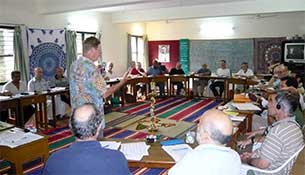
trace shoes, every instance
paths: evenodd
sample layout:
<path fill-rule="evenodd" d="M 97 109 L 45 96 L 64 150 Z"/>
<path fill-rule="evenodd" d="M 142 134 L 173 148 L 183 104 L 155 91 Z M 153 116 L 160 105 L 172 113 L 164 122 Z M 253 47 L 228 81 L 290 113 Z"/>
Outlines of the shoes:
<path fill-rule="evenodd" d="M 64 117 L 60 114 L 58 114 L 57 116 L 56 114 L 56 119 L 59 120 L 63 118 Z"/>
<path fill-rule="evenodd" d="M 37 128 L 36 127 L 31 125 L 27 125 L 27 127 L 26 125 L 24 131 L 27 132 L 28 131 L 29 132 L 36 133 L 37 132 Z"/>

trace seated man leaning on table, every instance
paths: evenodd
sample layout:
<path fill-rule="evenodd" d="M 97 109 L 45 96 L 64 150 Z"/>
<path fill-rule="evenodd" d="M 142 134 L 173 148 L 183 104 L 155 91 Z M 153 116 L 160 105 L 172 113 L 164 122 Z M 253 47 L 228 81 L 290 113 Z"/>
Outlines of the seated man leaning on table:
<path fill-rule="evenodd" d="M 129 74 L 132 78 L 137 77 L 147 77 L 147 75 L 145 71 L 142 67 L 141 62 L 134 63 L 136 62 L 132 61 L 131 64 Z M 144 94 L 146 90 L 146 84 L 144 83 L 138 83 L 136 86 L 136 88 L 138 92 L 137 94 L 138 98 L 141 98 Z"/>
<path fill-rule="evenodd" d="M 224 80 L 214 80 L 212 84 L 211 82 L 210 89 L 212 90 L 213 94 L 216 98 L 221 98 L 224 91 Z M 231 73 L 229 68 L 227 68 L 226 61 L 224 60 L 220 60 L 218 64 L 219 64 L 219 68 L 217 69 L 216 74 L 219 77 L 226 77 L 226 78 L 230 77 Z M 219 88 L 219 93 L 218 90 L 216 88 Z"/>
<path fill-rule="evenodd" d="M 38 67 L 37 66 L 34 70 L 34 76 L 28 83 L 28 91 L 31 92 L 38 92 L 47 91 L 48 89 L 48 82 L 44 79 L 43 78 L 43 72 L 42 68 Z"/>
<path fill-rule="evenodd" d="M 194 79 L 193 91 L 195 96 L 204 96 L 204 90 L 207 85 L 208 85 L 208 81 L 203 79 L 199 79 L 201 78 L 197 79 Z M 196 72 L 191 74 L 197 74 L 199 76 L 210 76 L 211 74 L 211 70 L 209 69 L 207 64 L 202 64 L 200 69 Z"/>
<path fill-rule="evenodd" d="M 303 113 L 305 106 L 303 97 L 297 90 L 298 84 L 297 80 L 293 77 L 286 76 L 288 77 L 285 77 L 281 78 L 278 92 L 283 92 L 295 94 L 297 99 L 298 99 L 299 103 L 294 106 L 295 108 L 294 113 L 296 117 L 296 120 L 301 127 L 303 127 L 305 123 L 303 115 Z M 252 127 L 255 131 L 257 128 L 266 127 L 267 125 L 267 116 L 267 112 L 262 112 L 261 116 L 255 115 L 253 117 L 253 125 Z M 260 103 L 263 108 L 266 108 L 268 105 L 268 101 L 263 97 L 258 97 L 251 95 L 249 95 L 251 99 L 252 99 Z M 275 94 L 274 93 L 276 91 L 272 92 L 270 90 L 269 94 Z M 270 95 L 269 96 L 269 102 L 271 98 Z"/>
<path fill-rule="evenodd" d="M 281 64 L 277 66 L 274 69 L 272 78 L 270 79 L 267 85 L 267 87 L 271 87 L 275 89 L 278 89 L 280 85 L 280 79 L 285 77 L 289 76 L 289 72 L 287 67 L 285 65 Z"/>
<path fill-rule="evenodd" d="M 3 87 L 2 91 L 3 93 L 7 93 L 9 95 L 19 95 L 23 93 L 26 93 L 27 91 L 26 85 L 21 80 L 21 72 L 16 70 L 11 72 L 11 78 L 12 80 L 6 83 Z M 24 120 L 26 123 L 35 112 L 35 110 L 33 106 L 29 105 L 29 106 L 24 107 L 23 111 L 24 113 Z M 7 119 L 8 114 L 6 111 L 1 113 L 1 121 L 6 121 Z"/>
<path fill-rule="evenodd" d="M 153 64 L 147 71 L 147 75 L 155 76 L 162 75 L 165 73 L 165 72 L 161 70 L 160 66 L 157 60 L 154 60 L 152 64 Z M 160 96 L 164 96 L 165 94 L 165 83 L 163 82 L 159 82 L 155 84 L 159 87 L 160 95 Z"/>
<path fill-rule="evenodd" d="M 44 91 L 47 91 L 50 87 L 48 86 L 53 84 L 49 84 L 43 77 L 43 72 L 42 68 L 38 67 L 37 66 L 34 70 L 34 76 L 28 83 L 28 90 L 29 92 L 40 93 Z M 47 100 L 47 112 L 48 120 L 49 120 L 53 119 L 52 114 L 52 105 L 51 100 Z M 63 105 L 61 104 L 57 104 L 56 107 L 55 112 L 56 110 L 56 116 L 62 115 L 59 113 L 63 113 L 63 110 L 59 110 L 59 107 Z M 34 127 L 31 125 L 34 125 L 34 120 L 35 119 L 31 118 L 29 124 L 25 127 Z"/>
<path fill-rule="evenodd" d="M 234 75 L 242 78 L 250 78 L 254 77 L 254 74 L 252 70 L 248 68 L 248 64 L 247 62 L 243 62 L 241 65 L 241 69 Z"/>
<path fill-rule="evenodd" d="M 184 75 L 185 73 L 181 67 L 182 65 L 178 62 L 176 65 L 176 67 L 171 69 L 169 73 L 169 75 Z M 174 85 L 177 85 L 177 95 L 180 95 L 181 91 L 183 88 L 183 83 L 181 82 L 170 82 Z"/>
<path fill-rule="evenodd" d="M 57 104 L 56 107 L 56 114 L 57 118 L 61 118 L 64 117 L 67 109 L 66 108 L 66 104 L 67 104 L 71 107 L 70 97 L 69 94 L 62 94 L 59 96 L 60 95 L 55 95 L 55 103 Z M 56 70 L 56 74 L 52 78 L 50 81 L 50 82 L 49 86 L 54 87 L 68 88 L 69 87 L 69 83 L 67 77 L 64 76 L 64 69 L 61 67 L 57 67 Z"/>
<path fill-rule="evenodd" d="M 169 175 L 188 175 L 186 174 L 194 175 L 198 174 L 211 175 L 239 175 L 241 170 L 241 161 L 238 153 L 233 150 L 229 147 L 224 146 L 230 141 L 233 129 L 232 123 L 228 116 L 222 112 L 214 109 L 206 112 L 201 116 L 200 121 L 197 128 L 197 142 L 200 144 L 194 150 L 190 152 L 184 157 L 173 167 L 169 171 Z"/>
<path fill-rule="evenodd" d="M 72 131 L 76 138 L 76 141 L 72 145 L 67 148 L 58 151 L 52 154 L 47 161 L 43 174 L 46 175 L 57 175 L 61 174 L 70 175 L 77 175 L 75 174 L 84 175 L 86 174 L 91 175 L 109 174 L 114 175 L 129 175 L 131 174 L 128 168 L 127 161 L 123 154 L 120 151 L 103 148 L 97 140 L 97 138 L 102 126 L 102 118 L 104 118 L 99 115 L 103 115 L 96 108 L 93 104 L 87 103 L 76 108 L 73 113 L 71 117 L 70 126 Z"/>
<path fill-rule="evenodd" d="M 267 169 L 272 170 L 277 168 L 283 164 L 292 155 L 299 149 L 304 145 L 303 135 L 299 125 L 295 120 L 294 112 L 294 106 L 296 106 L 298 102 L 296 96 L 292 94 L 286 93 L 283 93 L 276 95 L 268 105 L 268 109 L 269 115 L 273 117 L 275 121 L 272 124 L 264 133 L 265 137 L 258 139 L 262 142 L 261 146 L 252 152 L 246 152 L 240 155 L 243 162 L 262 169 Z M 292 166 L 288 164 L 284 169 L 276 174 L 280 175 L 284 174 L 288 174 Z M 257 137 L 252 137 L 251 140 L 252 143 L 258 141 Z M 259 174 L 254 172 L 250 172 L 250 174 Z"/>
<path fill-rule="evenodd" d="M 240 78 L 245 79 L 250 78 L 254 78 L 254 74 L 252 70 L 250 68 L 249 70 L 248 64 L 247 62 L 243 62 L 241 65 L 241 69 L 235 74 L 234 75 L 235 78 Z M 240 92 L 241 90 L 242 88 L 243 90 L 244 86 L 240 84 L 237 84 L 236 87 L 237 92 Z"/>

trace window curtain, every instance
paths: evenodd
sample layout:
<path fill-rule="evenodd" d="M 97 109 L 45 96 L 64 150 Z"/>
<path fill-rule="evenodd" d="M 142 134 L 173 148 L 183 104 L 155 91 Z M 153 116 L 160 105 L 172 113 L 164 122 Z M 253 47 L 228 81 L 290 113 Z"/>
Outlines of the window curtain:
<path fill-rule="evenodd" d="M 15 27 L 14 34 L 13 45 L 14 43 L 14 68 L 15 70 L 19 70 L 21 73 L 21 78 L 24 82 L 28 82 L 29 80 L 29 66 L 28 68 L 29 63 L 28 59 L 27 50 L 28 49 L 23 46 L 26 46 L 26 39 L 25 39 L 23 34 L 26 34 L 22 31 L 25 31 L 25 26 L 23 26 L 19 25 Z"/>
<path fill-rule="evenodd" d="M 75 31 L 67 30 L 66 33 L 66 64 L 66 69 L 67 77 L 69 77 L 70 69 L 71 64 L 77 59 L 77 56 L 76 33 Z"/>
<path fill-rule="evenodd" d="M 129 34 L 127 34 L 127 69 L 128 69 L 132 61 L 132 55 L 131 40 L 131 35 Z"/>
<path fill-rule="evenodd" d="M 145 35 L 143 36 L 144 48 L 144 56 L 143 63 L 143 67 L 147 69 L 144 70 L 148 70 L 149 64 L 148 49 L 148 39 L 147 35 Z"/>

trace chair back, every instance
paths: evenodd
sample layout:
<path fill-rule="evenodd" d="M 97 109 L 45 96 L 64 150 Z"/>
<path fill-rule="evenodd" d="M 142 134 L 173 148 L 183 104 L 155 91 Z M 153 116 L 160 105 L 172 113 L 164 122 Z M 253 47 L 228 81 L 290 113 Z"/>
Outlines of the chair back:
<path fill-rule="evenodd" d="M 250 170 L 257 172 L 269 174 L 277 173 L 284 169 L 289 163 L 289 171 L 290 171 L 292 167 L 294 162 L 299 154 L 303 149 L 304 147 L 304 145 L 299 149 L 288 159 L 280 166 L 277 168 L 273 170 L 262 169 L 251 166 L 247 164 L 242 164 L 241 173 L 241 175 L 247 175 L 247 172 Z"/>

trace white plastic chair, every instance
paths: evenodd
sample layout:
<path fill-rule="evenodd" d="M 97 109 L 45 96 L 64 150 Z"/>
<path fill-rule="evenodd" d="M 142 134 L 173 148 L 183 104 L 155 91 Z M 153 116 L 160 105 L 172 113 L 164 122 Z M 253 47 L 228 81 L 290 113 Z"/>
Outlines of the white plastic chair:
<path fill-rule="evenodd" d="M 277 168 L 273 170 L 262 169 L 248 165 L 249 164 L 242 164 L 241 173 L 241 175 L 247 175 L 247 172 L 250 170 L 257 172 L 269 174 L 277 173 L 279 172 L 290 163 L 293 165 L 293 161 L 298 157 L 299 153 L 303 150 L 304 146 L 304 145 L 288 159 L 284 162 L 284 164 Z"/>

